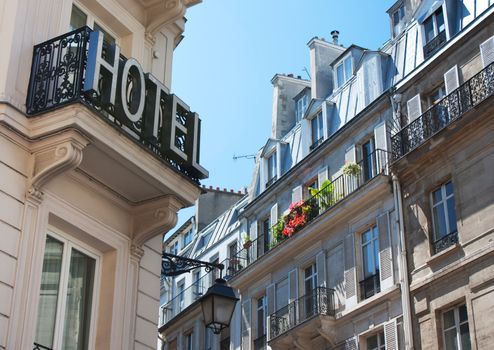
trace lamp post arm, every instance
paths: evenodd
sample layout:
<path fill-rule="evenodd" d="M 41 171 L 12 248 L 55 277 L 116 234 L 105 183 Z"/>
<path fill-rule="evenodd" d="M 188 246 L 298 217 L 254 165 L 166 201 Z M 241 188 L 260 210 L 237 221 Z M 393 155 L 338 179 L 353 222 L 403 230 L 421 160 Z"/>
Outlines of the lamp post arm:
<path fill-rule="evenodd" d="M 222 275 L 222 270 L 224 269 L 224 265 L 219 263 L 213 263 L 184 257 L 164 252 L 162 254 L 162 275 L 169 277 L 173 276 L 177 276 L 181 274 L 189 272 L 194 269 L 201 267 L 205 268 L 206 272 L 209 272 L 216 268 L 220 270 L 220 274 Z"/>

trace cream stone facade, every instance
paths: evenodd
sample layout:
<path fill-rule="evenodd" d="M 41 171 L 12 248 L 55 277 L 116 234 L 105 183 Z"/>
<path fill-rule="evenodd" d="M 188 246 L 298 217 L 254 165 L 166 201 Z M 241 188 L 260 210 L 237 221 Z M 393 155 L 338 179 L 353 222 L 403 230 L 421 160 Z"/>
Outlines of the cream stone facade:
<path fill-rule="evenodd" d="M 162 248 L 162 236 L 176 224 L 178 209 L 192 205 L 202 191 L 197 177 L 185 172 L 146 146 L 141 139 L 89 102 L 81 92 L 82 82 L 74 82 L 78 73 L 88 80 L 90 63 L 73 60 L 77 54 L 85 60 L 92 50 L 87 47 L 78 51 L 92 29 L 104 32 L 106 50 L 112 51 L 112 38 L 125 57 L 133 57 L 164 86 L 163 90 L 170 90 L 173 50 L 182 38 L 185 9 L 201 1 L 107 0 L 51 0 L 47 1 L 7 0 L 0 5 L 0 135 L 0 349 L 156 349 Z M 69 34 L 79 18 L 91 28 Z M 41 53 L 32 48 L 42 42 Z M 28 91 L 34 92 L 35 99 L 28 98 Z M 75 90 L 74 99 L 65 98 Z M 104 94 L 106 87 L 101 85 L 100 92 Z"/>

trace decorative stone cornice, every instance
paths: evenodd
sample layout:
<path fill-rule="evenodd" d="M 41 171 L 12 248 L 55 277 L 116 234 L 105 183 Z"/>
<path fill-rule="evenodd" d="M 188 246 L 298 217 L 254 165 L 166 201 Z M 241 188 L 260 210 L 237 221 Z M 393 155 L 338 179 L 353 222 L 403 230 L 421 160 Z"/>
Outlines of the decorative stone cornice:
<path fill-rule="evenodd" d="M 27 194 L 28 198 L 37 202 L 41 202 L 43 196 L 42 187 L 49 181 L 61 173 L 74 169 L 81 164 L 83 150 L 90 142 L 79 133 L 74 130 L 71 130 L 66 132 L 52 136 L 36 142 L 32 148 L 32 175 L 29 180 L 29 184 Z"/>
<path fill-rule="evenodd" d="M 170 195 L 151 201 L 147 202 L 138 206 L 134 209 L 133 222 L 133 244 L 140 246 L 150 239 L 160 234 L 164 234 L 174 227 L 177 221 L 177 211 L 183 207 L 183 203 L 179 201 L 176 197 Z"/>

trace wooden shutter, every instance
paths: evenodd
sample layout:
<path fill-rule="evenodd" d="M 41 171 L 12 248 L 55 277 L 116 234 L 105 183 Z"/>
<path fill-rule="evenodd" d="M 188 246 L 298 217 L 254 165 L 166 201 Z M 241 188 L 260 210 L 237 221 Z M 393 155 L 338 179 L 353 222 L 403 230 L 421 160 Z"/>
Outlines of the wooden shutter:
<path fill-rule="evenodd" d="M 278 220 L 278 205 L 277 203 L 273 205 L 270 212 L 270 225 L 271 227 L 277 224 Z"/>
<path fill-rule="evenodd" d="M 445 88 L 446 95 L 448 95 L 459 87 L 459 81 L 458 68 L 456 64 L 455 66 L 450 69 L 444 74 L 444 78 Z"/>
<path fill-rule="evenodd" d="M 324 287 L 328 286 L 327 285 L 326 268 L 326 255 L 325 251 L 321 251 L 323 252 L 318 253 L 316 257 L 317 280 L 317 286 Z"/>
<path fill-rule="evenodd" d="M 357 294 L 356 277 L 355 258 L 354 237 L 352 233 L 344 238 L 344 258 L 345 270 L 344 274 L 345 286 L 345 307 L 347 310 L 351 308 L 357 304 Z"/>
<path fill-rule="evenodd" d="M 379 242 L 379 261 L 380 265 L 379 270 L 380 276 L 381 290 L 386 290 L 394 285 L 393 270 L 393 265 L 392 248 L 389 229 L 389 216 L 387 212 L 377 218 L 377 222 Z"/>
<path fill-rule="evenodd" d="M 388 150 L 387 131 L 386 123 L 383 121 L 374 128 L 374 136 L 376 155 L 375 159 L 377 163 L 376 166 L 378 174 L 379 173 L 386 170 L 387 164 L 386 151 Z"/>
<path fill-rule="evenodd" d="M 250 335 L 251 328 L 251 303 L 250 299 L 245 301 L 242 304 L 242 320 L 241 324 L 242 330 L 242 350 L 250 350 L 251 348 L 251 333 Z"/>
<path fill-rule="evenodd" d="M 409 122 L 411 122 L 416 119 L 422 114 L 421 102 L 420 93 L 415 96 L 407 101 L 407 110 Z"/>
<path fill-rule="evenodd" d="M 393 320 L 384 324 L 385 346 L 386 350 L 399 350 L 398 345 L 398 341 L 397 328 L 396 319 Z"/>
<path fill-rule="evenodd" d="M 288 274 L 288 287 L 289 291 L 288 296 L 288 301 L 289 303 L 298 298 L 298 270 L 296 269 L 292 269 Z"/>
<path fill-rule="evenodd" d="M 292 191 L 292 203 L 295 203 L 301 201 L 303 196 L 302 193 L 302 186 L 296 186 Z"/>
<path fill-rule="evenodd" d="M 328 178 L 328 168 L 327 166 L 323 168 L 323 169 L 318 172 L 318 187 L 321 188 L 324 181 L 326 181 Z"/>
<path fill-rule="evenodd" d="M 480 49 L 482 62 L 484 68 L 486 67 L 493 62 L 494 62 L 494 36 L 492 37 L 491 37 L 480 45 Z"/>

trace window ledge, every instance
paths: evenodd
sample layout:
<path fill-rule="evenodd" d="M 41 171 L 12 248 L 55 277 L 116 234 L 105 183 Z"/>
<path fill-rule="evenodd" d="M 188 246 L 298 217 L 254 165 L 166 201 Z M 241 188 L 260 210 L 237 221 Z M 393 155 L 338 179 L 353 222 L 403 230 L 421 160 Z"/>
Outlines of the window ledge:
<path fill-rule="evenodd" d="M 449 247 L 436 254 L 435 254 L 428 259 L 426 261 L 426 265 L 430 265 L 429 266 L 437 264 L 439 262 L 452 254 L 460 249 L 461 245 L 459 243 L 455 243 Z"/>
<path fill-rule="evenodd" d="M 336 314 L 336 319 L 343 318 L 348 316 L 352 317 L 358 312 L 362 312 L 370 308 L 372 308 L 379 304 L 384 300 L 390 300 L 394 299 L 400 290 L 400 284 L 394 284 L 394 285 L 376 294 L 371 297 L 364 300 L 361 300 L 355 305 L 351 308 L 347 310 L 346 309 Z"/>

